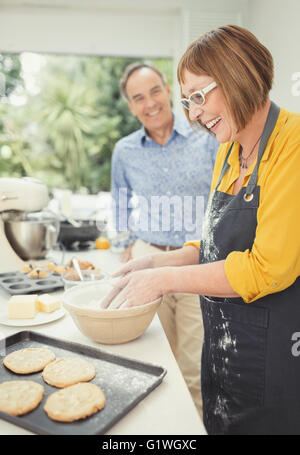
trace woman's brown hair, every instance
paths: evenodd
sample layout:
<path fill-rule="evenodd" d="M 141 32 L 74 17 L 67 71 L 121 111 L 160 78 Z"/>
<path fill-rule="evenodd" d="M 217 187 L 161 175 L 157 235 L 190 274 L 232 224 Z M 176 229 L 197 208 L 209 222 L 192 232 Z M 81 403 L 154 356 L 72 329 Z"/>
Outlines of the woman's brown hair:
<path fill-rule="evenodd" d="M 180 60 L 177 71 L 178 80 L 180 84 L 184 83 L 184 74 L 185 70 L 197 75 L 205 74 L 211 76 L 222 91 L 225 101 L 239 131 L 243 129 L 250 120 L 254 113 L 266 103 L 273 80 L 273 58 L 268 49 L 260 43 L 256 37 L 249 31 L 239 26 L 233 25 L 225 25 L 202 35 L 191 43 Z"/>

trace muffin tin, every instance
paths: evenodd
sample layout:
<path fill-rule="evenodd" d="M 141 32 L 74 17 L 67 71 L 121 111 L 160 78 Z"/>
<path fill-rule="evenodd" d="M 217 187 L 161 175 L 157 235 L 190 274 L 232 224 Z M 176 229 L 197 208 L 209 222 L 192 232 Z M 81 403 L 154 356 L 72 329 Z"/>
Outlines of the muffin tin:
<path fill-rule="evenodd" d="M 28 294 L 33 293 L 46 292 L 50 292 L 58 289 L 63 288 L 63 282 L 61 276 L 57 275 L 51 274 L 46 277 L 40 278 L 30 278 L 25 274 L 18 271 L 9 272 L 0 274 L 0 286 L 7 292 L 12 295 Z"/>

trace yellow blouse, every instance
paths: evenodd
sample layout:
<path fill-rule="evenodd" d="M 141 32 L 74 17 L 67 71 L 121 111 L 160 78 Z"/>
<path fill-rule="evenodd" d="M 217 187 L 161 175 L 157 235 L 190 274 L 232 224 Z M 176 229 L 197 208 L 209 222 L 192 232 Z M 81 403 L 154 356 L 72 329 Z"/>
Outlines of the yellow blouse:
<path fill-rule="evenodd" d="M 225 273 L 232 288 L 248 303 L 256 300 L 266 295 L 281 291 L 291 286 L 300 274 L 300 114 L 281 109 L 274 131 L 270 137 L 260 164 L 257 183 L 260 187 L 260 202 L 257 214 L 257 228 L 253 247 L 242 252 L 234 251 L 229 254 L 225 261 Z M 235 180 L 239 177 L 239 144 L 235 142 L 228 161 L 230 167 L 221 181 L 218 190 L 232 195 Z M 215 188 L 231 143 L 224 143 L 219 147 L 212 180 L 211 191 Z M 255 161 L 248 170 L 243 185 L 246 186 L 255 165 Z M 188 242 L 184 245 L 192 244 L 200 248 L 200 242 Z"/>

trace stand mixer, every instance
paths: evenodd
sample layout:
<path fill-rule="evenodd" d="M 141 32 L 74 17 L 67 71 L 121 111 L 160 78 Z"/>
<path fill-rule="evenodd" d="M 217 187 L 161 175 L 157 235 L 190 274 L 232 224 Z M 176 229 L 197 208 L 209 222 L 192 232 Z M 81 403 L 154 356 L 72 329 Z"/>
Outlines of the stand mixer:
<path fill-rule="evenodd" d="M 20 224 L 27 220 L 28 214 L 42 210 L 48 203 L 49 199 L 47 187 L 41 181 L 26 177 L 24 178 L 0 178 L 0 273 L 2 273 L 20 269 L 24 266 L 26 258 L 19 252 L 17 252 L 16 245 L 12 246 L 14 243 L 18 243 L 16 238 L 16 242 L 10 237 L 6 225 L 9 225 L 11 218 L 16 225 L 19 220 Z M 24 238 L 25 242 L 29 239 Z"/>

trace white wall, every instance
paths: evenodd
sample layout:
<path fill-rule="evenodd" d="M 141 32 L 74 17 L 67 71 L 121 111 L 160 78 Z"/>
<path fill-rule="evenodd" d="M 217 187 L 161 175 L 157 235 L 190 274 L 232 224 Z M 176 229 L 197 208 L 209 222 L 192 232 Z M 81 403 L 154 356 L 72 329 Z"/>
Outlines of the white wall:
<path fill-rule="evenodd" d="M 288 109 L 300 112 L 300 0 L 250 0 L 249 5 L 249 13 L 248 20 L 246 25 L 271 52 L 273 56 L 275 65 L 275 71 L 274 86 L 271 93 L 271 98 L 279 105 Z M 292 79 L 293 75 L 297 81 Z"/>
<path fill-rule="evenodd" d="M 300 0 L 215 0 L 211 2 L 203 0 L 0 0 L 0 51 L 15 52 L 26 51 L 107 55 L 142 57 L 172 57 L 174 61 L 174 78 L 176 82 L 176 64 L 189 42 L 201 33 L 225 23 L 236 23 L 249 28 L 272 52 L 275 62 L 275 83 L 271 95 L 275 102 L 289 109 L 300 111 L 300 93 L 300 79 L 292 81 L 292 77 L 300 73 Z M 179 96 L 179 87 L 175 82 L 174 87 L 175 109 L 181 112 L 178 102 Z"/>
<path fill-rule="evenodd" d="M 160 56 L 164 57 L 172 55 L 175 30 L 173 25 L 174 15 L 164 13 L 156 14 L 152 12 L 148 12 L 146 26 L 144 22 L 144 14 L 140 12 L 117 11 L 88 8 L 55 8 L 47 7 L 41 8 L 32 6 L 13 8 L 0 6 L 0 50 L 11 52 L 29 51 L 47 53 L 94 54 L 116 56 L 134 56 L 143 55 L 151 57 Z"/>
<path fill-rule="evenodd" d="M 18 52 L 23 50 L 41 52 L 69 53 L 128 56 L 150 56 L 173 57 L 179 47 L 181 53 L 190 40 L 207 29 L 235 19 L 249 0 L 214 0 L 214 8 L 203 0 L 57 0 L 0 0 L 0 51 Z"/>
<path fill-rule="evenodd" d="M 179 86 L 176 82 L 176 71 L 177 63 L 190 41 L 202 33 L 225 23 L 242 23 L 247 10 L 248 0 L 215 0 L 210 4 L 205 0 L 146 0 L 0 0 L 0 51 L 13 52 L 29 51 L 47 53 L 59 53 L 143 57 L 172 57 L 174 61 L 174 86 L 173 97 L 175 110 L 181 113 Z"/>

